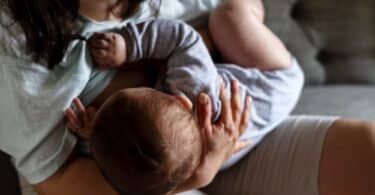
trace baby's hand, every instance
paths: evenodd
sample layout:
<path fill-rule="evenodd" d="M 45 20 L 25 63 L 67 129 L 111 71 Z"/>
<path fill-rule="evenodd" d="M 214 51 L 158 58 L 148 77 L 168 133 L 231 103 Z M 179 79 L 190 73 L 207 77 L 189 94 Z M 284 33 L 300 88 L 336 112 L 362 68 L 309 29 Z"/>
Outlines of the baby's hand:
<path fill-rule="evenodd" d="M 106 32 L 104 33 L 95 33 L 88 41 L 89 49 L 92 57 L 95 64 L 101 68 L 114 68 L 122 66 L 126 62 L 127 50 L 125 40 L 121 35 L 116 33 L 110 32 Z"/>
<path fill-rule="evenodd" d="M 96 113 L 95 109 L 91 107 L 87 109 L 84 106 L 78 98 L 73 99 L 73 103 L 77 109 L 78 111 L 78 115 L 74 112 L 72 108 L 70 108 L 66 109 L 65 114 L 68 120 L 68 128 L 74 133 L 80 137 L 84 139 L 89 139 L 92 131 L 92 125 L 94 117 Z"/>

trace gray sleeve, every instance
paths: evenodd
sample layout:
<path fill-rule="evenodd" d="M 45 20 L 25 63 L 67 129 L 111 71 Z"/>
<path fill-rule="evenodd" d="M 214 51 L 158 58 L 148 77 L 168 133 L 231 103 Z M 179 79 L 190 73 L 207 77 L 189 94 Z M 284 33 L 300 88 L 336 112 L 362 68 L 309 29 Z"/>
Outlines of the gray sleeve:
<path fill-rule="evenodd" d="M 212 97 L 218 97 L 219 89 L 219 79 L 217 70 L 210 55 L 208 50 L 198 32 L 188 25 L 182 22 L 175 20 L 158 19 L 136 24 L 131 22 L 126 25 L 121 31 L 125 38 L 128 49 L 127 57 L 129 63 L 143 59 L 160 59 L 167 60 L 167 70 L 160 85 L 162 90 L 173 94 L 183 93 L 194 102 L 198 94 L 202 92 L 206 92 Z M 218 110 L 218 102 L 213 109 Z"/>
<path fill-rule="evenodd" d="M 231 79 L 235 79 L 239 80 L 240 86 L 241 88 L 243 100 L 245 95 L 252 97 L 251 116 L 248 131 L 244 134 L 251 134 L 246 137 L 253 137 L 257 135 L 264 135 L 266 132 L 271 130 L 282 121 L 287 118 L 294 108 L 300 96 L 303 87 L 304 79 L 303 73 L 299 66 L 297 61 L 293 59 L 292 65 L 289 68 L 271 71 L 263 71 L 253 68 L 244 68 L 234 65 L 218 65 L 219 73 L 223 78 L 226 85 L 226 89 L 230 92 L 229 88 L 229 83 Z"/>
<path fill-rule="evenodd" d="M 292 65 L 286 69 L 271 71 L 262 71 L 258 69 L 250 68 L 244 68 L 234 65 L 218 65 L 219 72 L 223 79 L 226 85 L 226 88 L 229 92 L 229 79 L 237 79 L 239 80 L 243 98 L 245 95 L 252 96 L 251 109 L 251 115 L 249 125 L 241 137 L 241 139 L 249 139 L 253 142 L 248 147 L 231 156 L 224 164 L 222 168 L 223 169 L 227 168 L 237 162 L 262 141 L 265 136 L 272 131 L 289 116 L 296 104 L 300 96 L 304 81 L 304 75 L 296 60 L 293 60 Z"/>

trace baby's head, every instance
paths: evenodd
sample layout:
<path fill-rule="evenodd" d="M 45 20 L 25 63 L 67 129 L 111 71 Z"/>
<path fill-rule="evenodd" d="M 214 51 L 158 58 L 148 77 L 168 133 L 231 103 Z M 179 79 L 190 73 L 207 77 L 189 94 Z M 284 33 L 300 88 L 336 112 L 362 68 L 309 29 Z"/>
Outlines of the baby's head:
<path fill-rule="evenodd" d="M 147 88 L 139 88 L 135 89 L 128 89 L 121 91 L 114 95 L 103 105 L 95 119 L 91 139 L 91 149 L 92 153 L 104 175 L 107 179 L 117 190 L 126 194 L 164 194 L 170 191 L 180 184 L 188 179 L 193 173 L 199 164 L 202 150 L 202 144 L 198 125 L 186 98 L 171 96 L 155 90 Z"/>

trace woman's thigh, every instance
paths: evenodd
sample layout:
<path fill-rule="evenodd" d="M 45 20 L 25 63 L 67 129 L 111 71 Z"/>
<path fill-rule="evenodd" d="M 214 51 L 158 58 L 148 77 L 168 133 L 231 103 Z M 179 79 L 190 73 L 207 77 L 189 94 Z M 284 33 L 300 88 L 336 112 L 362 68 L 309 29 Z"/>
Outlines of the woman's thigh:
<path fill-rule="evenodd" d="M 209 186 L 202 190 L 210 194 L 221 195 L 234 194 L 239 195 L 243 194 L 254 195 L 318 195 L 319 191 L 318 180 L 320 159 L 325 138 L 328 130 L 336 119 L 329 117 L 298 116 L 289 118 L 264 139 L 255 150 L 233 167 L 221 172 Z"/>
<path fill-rule="evenodd" d="M 375 195 L 375 126 L 374 122 L 369 122 L 354 120 L 337 120 L 328 131 L 322 154 L 319 179 L 321 195 Z"/>

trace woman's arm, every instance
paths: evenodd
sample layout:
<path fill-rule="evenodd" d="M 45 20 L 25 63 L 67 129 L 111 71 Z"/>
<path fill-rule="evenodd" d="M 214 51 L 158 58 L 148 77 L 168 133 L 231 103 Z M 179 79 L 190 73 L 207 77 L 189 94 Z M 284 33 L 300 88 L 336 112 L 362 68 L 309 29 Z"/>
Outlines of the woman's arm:
<path fill-rule="evenodd" d="M 80 157 L 75 154 L 73 154 L 70 160 L 65 163 L 57 172 L 46 180 L 34 186 L 37 191 L 40 195 L 106 195 L 116 195 L 118 194 L 106 181 L 101 174 L 99 169 L 96 164 L 91 158 L 85 157 Z"/>

